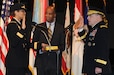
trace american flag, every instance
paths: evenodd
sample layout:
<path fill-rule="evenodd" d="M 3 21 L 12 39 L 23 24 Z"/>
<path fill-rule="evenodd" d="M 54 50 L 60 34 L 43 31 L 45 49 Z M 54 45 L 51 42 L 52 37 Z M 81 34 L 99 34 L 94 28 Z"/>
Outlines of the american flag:
<path fill-rule="evenodd" d="M 3 0 L 1 13 L 0 22 L 0 75 L 5 75 L 6 70 L 5 67 L 5 58 L 8 51 L 8 41 L 5 30 L 7 25 L 10 21 L 11 20 L 10 13 L 10 6 L 13 4 L 14 0 Z"/>

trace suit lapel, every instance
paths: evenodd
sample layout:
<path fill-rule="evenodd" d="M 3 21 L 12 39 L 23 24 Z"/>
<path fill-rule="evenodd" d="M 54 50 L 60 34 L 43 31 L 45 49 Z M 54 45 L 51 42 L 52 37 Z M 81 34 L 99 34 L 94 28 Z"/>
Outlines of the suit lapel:
<path fill-rule="evenodd" d="M 56 36 L 58 27 L 56 22 L 55 21 L 55 25 L 52 37 L 51 42 L 55 36 Z"/>
<path fill-rule="evenodd" d="M 55 25 L 52 37 L 51 42 L 52 42 L 54 37 L 57 35 L 58 29 L 57 23 L 55 21 Z M 43 24 L 45 28 L 47 28 L 46 22 Z M 46 34 L 48 35 L 48 31 L 46 29 Z"/>

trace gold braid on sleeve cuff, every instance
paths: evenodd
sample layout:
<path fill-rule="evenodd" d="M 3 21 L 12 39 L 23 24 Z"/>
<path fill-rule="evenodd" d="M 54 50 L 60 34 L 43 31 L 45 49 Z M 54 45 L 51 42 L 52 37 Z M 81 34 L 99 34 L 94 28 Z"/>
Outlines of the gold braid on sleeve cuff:
<path fill-rule="evenodd" d="M 85 38 L 87 34 L 87 31 L 83 36 L 79 37 L 76 38 L 77 41 L 79 41 Z"/>
<path fill-rule="evenodd" d="M 107 63 L 107 61 L 100 59 L 95 59 L 96 62 L 101 64 L 106 65 Z"/>
<path fill-rule="evenodd" d="M 48 46 L 44 49 L 47 51 L 51 50 L 54 51 L 58 50 L 58 46 Z"/>

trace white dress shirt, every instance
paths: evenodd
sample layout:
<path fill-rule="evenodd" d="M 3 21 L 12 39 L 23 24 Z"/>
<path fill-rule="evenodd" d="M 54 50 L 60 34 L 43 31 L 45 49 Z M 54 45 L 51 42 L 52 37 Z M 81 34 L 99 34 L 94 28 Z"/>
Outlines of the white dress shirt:
<path fill-rule="evenodd" d="M 50 26 L 52 32 L 52 36 L 53 34 L 55 25 L 55 21 L 54 20 L 51 24 L 51 28 Z M 46 21 L 46 25 L 48 29 L 50 24 L 50 23 Z"/>

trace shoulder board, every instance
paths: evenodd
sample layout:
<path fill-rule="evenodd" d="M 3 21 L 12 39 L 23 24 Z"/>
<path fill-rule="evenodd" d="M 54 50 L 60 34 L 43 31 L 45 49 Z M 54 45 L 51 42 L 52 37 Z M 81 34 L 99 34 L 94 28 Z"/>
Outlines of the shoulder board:
<path fill-rule="evenodd" d="M 18 25 L 17 25 L 19 30 L 21 30 L 21 27 Z"/>
<path fill-rule="evenodd" d="M 15 23 L 17 25 L 19 30 L 21 30 L 21 27 L 18 25 L 17 24 L 17 22 L 13 21 L 9 22 L 11 23 Z"/>
<path fill-rule="evenodd" d="M 100 28 L 108 28 L 108 26 L 106 25 L 100 25 Z"/>

